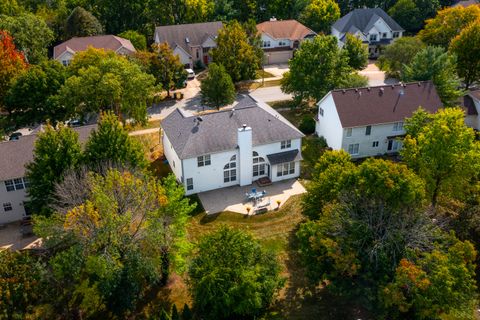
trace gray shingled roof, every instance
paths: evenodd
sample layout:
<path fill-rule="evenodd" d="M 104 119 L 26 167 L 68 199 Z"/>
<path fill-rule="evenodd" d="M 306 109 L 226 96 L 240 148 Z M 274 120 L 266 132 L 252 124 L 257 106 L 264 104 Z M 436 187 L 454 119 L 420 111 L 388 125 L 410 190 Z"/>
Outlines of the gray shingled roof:
<path fill-rule="evenodd" d="M 25 176 L 26 169 L 25 166 L 33 160 L 33 155 L 34 145 L 38 134 L 33 134 L 19 137 L 19 140 L 0 142 L 0 181 L 16 178 L 20 178 Z M 89 125 L 87 126 L 78 127 L 74 129 L 79 135 L 79 141 L 83 143 L 87 140 L 90 133 L 97 125 Z"/>
<path fill-rule="evenodd" d="M 254 146 L 262 145 L 290 139 L 294 139 L 303 137 L 302 133 L 276 111 L 264 103 L 258 102 L 249 96 L 243 96 L 233 110 L 229 109 L 202 115 L 202 121 L 198 121 L 196 116 L 186 117 L 178 108 L 162 121 L 162 128 L 180 159 L 186 159 L 208 154 L 230 150 L 237 148 L 237 130 L 244 124 L 252 128 L 252 138 Z"/>
<path fill-rule="evenodd" d="M 375 22 L 379 17 L 383 19 L 393 31 L 403 31 L 403 28 L 395 21 L 383 10 L 380 8 L 365 8 L 361 9 L 356 9 L 350 12 L 335 22 L 333 26 L 335 29 L 342 33 L 348 32 L 351 28 L 353 26 L 357 28 L 365 34 L 370 30 Z"/>
<path fill-rule="evenodd" d="M 223 23 L 218 21 L 219 22 L 210 22 L 190 24 L 172 25 L 156 27 L 155 34 L 158 38 L 160 43 L 167 42 L 173 50 L 178 45 L 191 55 L 191 46 L 199 46 L 210 36 L 214 38 L 218 35 L 218 30 L 223 27 Z M 185 42 L 188 37 L 189 43 Z"/>
<path fill-rule="evenodd" d="M 302 160 L 301 154 L 300 154 L 298 149 L 293 149 L 295 150 L 291 150 L 273 154 L 266 155 L 271 165 L 272 165 L 289 162 L 297 161 Z"/>

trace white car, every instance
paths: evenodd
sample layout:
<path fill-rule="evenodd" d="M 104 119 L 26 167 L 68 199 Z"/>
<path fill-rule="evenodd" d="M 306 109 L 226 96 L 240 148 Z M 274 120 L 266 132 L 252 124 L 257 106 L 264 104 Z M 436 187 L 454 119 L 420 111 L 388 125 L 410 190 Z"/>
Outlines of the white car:
<path fill-rule="evenodd" d="M 190 69 L 186 69 L 187 75 L 187 79 L 189 79 L 190 80 L 195 78 L 195 74 L 194 70 Z"/>

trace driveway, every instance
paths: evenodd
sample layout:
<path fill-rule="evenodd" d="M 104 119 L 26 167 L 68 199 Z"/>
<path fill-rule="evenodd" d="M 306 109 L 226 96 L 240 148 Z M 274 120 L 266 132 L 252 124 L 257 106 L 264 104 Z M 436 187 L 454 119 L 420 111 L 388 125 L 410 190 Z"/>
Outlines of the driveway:
<path fill-rule="evenodd" d="M 252 209 L 249 214 L 253 214 L 254 202 L 246 200 L 245 192 L 251 192 L 252 188 L 256 188 L 259 191 L 267 191 L 263 201 L 259 202 L 259 205 L 266 205 L 269 201 L 270 203 L 267 207 L 269 211 L 277 208 L 276 200 L 280 200 L 280 206 L 284 204 L 291 196 L 305 193 L 306 191 L 304 187 L 295 179 L 288 180 L 277 182 L 265 187 L 259 187 L 255 184 L 243 187 L 237 186 L 219 189 L 201 193 L 198 194 L 199 197 L 205 210 L 208 214 L 212 214 L 225 211 L 238 212 L 236 213 L 247 214 L 247 207 L 253 208 Z"/>
<path fill-rule="evenodd" d="M 282 91 L 280 87 L 281 86 L 273 86 L 275 87 L 271 87 L 259 88 L 251 92 L 250 93 L 250 94 L 254 99 L 259 100 L 265 102 L 281 101 L 286 100 L 290 100 L 294 97 L 290 94 L 287 94 L 283 92 Z"/>
<path fill-rule="evenodd" d="M 264 66 L 264 70 L 272 74 L 276 77 L 282 77 L 285 72 L 289 71 L 289 67 L 288 64 L 271 64 L 273 65 L 268 65 Z"/>
<path fill-rule="evenodd" d="M 368 82 L 369 86 L 378 86 L 388 84 L 394 84 L 399 82 L 395 79 L 386 79 L 385 76 L 385 72 L 380 70 L 375 64 L 375 61 L 370 60 L 366 68 L 360 71 L 359 70 L 359 74 L 366 76 L 368 78 Z"/>

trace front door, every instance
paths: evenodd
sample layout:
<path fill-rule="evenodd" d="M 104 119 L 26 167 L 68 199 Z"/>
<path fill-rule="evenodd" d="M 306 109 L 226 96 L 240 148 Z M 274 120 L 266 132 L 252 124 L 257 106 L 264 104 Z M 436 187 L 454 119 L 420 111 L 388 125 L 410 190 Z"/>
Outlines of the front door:
<path fill-rule="evenodd" d="M 203 61 L 205 65 L 208 65 L 209 63 L 209 59 L 208 55 L 204 55 L 204 61 Z"/>

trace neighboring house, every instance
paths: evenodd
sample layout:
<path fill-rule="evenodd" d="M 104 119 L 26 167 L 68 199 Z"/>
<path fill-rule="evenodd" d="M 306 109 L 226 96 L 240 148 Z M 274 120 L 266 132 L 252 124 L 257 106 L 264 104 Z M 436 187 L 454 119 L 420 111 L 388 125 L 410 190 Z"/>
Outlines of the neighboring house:
<path fill-rule="evenodd" d="M 178 181 L 184 185 L 187 195 L 236 185 L 246 186 L 261 178 L 268 178 L 272 182 L 299 177 L 300 171 L 301 151 L 301 140 L 304 135 L 287 120 L 272 108 L 262 102 L 258 102 L 249 96 L 244 96 L 233 108 L 197 116 L 185 116 L 179 108 L 174 111 L 162 121 L 162 140 L 164 148 L 164 153 Z"/>
<path fill-rule="evenodd" d="M 113 35 L 97 35 L 99 36 L 79 37 L 74 37 L 54 47 L 53 58 L 65 65 L 69 65 L 76 52 L 84 51 L 91 47 L 99 49 L 111 50 L 122 55 L 131 55 L 137 51 L 129 40 Z"/>
<path fill-rule="evenodd" d="M 462 6 L 463 7 L 467 7 L 471 5 L 477 5 L 480 3 L 476 0 L 462 0 L 464 1 L 459 1 L 452 5 L 452 7 L 458 7 Z"/>
<path fill-rule="evenodd" d="M 316 33 L 302 24 L 295 20 L 277 20 L 273 18 L 267 21 L 257 24 L 257 29 L 261 36 L 261 45 L 265 55 L 265 64 L 285 63 L 292 58 L 295 51 L 305 39 L 313 38 L 316 34 Z"/>
<path fill-rule="evenodd" d="M 222 22 L 205 22 L 207 23 L 202 23 L 175 25 L 161 26 L 155 28 L 154 39 L 156 43 L 164 43 L 166 42 L 179 57 L 182 64 L 191 69 L 196 63 L 200 62 L 205 65 L 208 65 L 212 60 L 210 53 L 210 50 L 216 46 L 216 41 L 218 34 L 218 32 L 223 26 Z"/>
<path fill-rule="evenodd" d="M 465 110 L 465 121 L 466 125 L 476 130 L 480 130 L 480 116 L 479 118 L 480 110 L 480 90 L 472 90 L 467 93 L 463 98 L 463 102 L 462 104 Z"/>
<path fill-rule="evenodd" d="M 37 133 L 24 136 L 20 136 L 18 140 L 0 142 L 0 224 L 3 224 L 20 220 L 24 217 L 31 214 L 25 204 L 28 200 L 26 189 L 27 190 L 29 186 L 29 181 L 25 178 L 26 172 L 26 165 L 32 161 L 35 141 L 37 137 Z M 96 125 L 79 127 L 74 129 L 79 135 L 80 142 L 85 142 L 89 135 Z"/>
<path fill-rule="evenodd" d="M 428 112 L 435 113 L 442 105 L 441 101 L 434 86 L 431 81 L 404 84 L 388 85 L 375 87 L 351 89 L 340 89 L 329 92 L 318 104 L 318 115 L 316 121 L 316 132 L 318 136 L 322 136 L 326 139 L 328 146 L 335 150 L 344 149 L 354 158 L 374 156 L 398 152 L 402 144 L 399 138 L 404 136 L 405 132 L 403 126 L 405 118 L 410 117 L 420 106 Z"/>
<path fill-rule="evenodd" d="M 369 55 L 372 59 L 378 57 L 383 47 L 389 44 L 396 39 L 402 37 L 404 29 L 396 22 L 384 11 L 380 8 L 365 8 L 361 9 L 355 9 L 335 22 L 331 29 L 332 34 L 339 40 L 339 46 L 343 47 L 347 32 L 357 37 L 369 46 Z"/>

